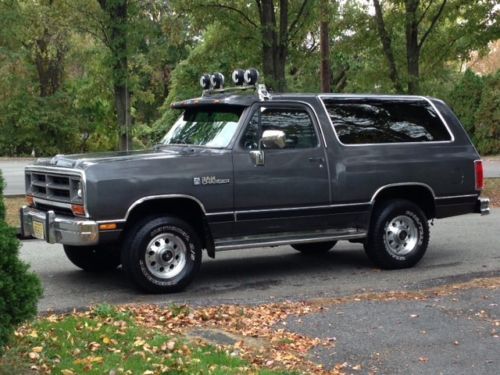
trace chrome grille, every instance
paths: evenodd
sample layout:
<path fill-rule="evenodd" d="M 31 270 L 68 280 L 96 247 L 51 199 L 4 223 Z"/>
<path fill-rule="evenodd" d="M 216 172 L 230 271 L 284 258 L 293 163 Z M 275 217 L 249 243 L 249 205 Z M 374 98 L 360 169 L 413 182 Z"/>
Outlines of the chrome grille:
<path fill-rule="evenodd" d="M 35 171 L 31 170 L 26 172 L 26 193 L 34 197 L 49 201 L 53 201 L 71 204 L 83 204 L 83 200 L 77 194 L 81 180 L 81 176 L 71 175 L 67 175 L 51 172 Z"/>

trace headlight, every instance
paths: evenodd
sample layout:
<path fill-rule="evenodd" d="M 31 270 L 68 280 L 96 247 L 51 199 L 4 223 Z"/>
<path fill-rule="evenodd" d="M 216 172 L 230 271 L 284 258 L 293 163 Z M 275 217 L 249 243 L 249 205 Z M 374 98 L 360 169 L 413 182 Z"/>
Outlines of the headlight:
<path fill-rule="evenodd" d="M 82 186 L 81 182 L 78 182 L 77 187 L 77 197 L 81 199 L 83 197 L 83 193 Z"/>

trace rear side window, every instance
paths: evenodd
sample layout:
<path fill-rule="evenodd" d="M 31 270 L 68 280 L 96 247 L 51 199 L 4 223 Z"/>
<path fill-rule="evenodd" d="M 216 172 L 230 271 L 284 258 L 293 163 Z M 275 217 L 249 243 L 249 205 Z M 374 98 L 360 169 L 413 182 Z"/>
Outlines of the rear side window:
<path fill-rule="evenodd" d="M 427 102 L 423 100 L 409 100 L 351 99 L 323 99 L 336 132 L 341 142 L 345 144 L 401 143 L 410 142 L 424 142 L 447 141 L 451 140 L 451 136 L 433 107 Z"/>

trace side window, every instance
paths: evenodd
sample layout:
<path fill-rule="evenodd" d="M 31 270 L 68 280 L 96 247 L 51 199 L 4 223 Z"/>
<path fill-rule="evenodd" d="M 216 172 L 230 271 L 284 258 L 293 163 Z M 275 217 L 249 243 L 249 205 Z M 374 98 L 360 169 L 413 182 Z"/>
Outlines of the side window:
<path fill-rule="evenodd" d="M 362 99 L 357 101 L 351 100 L 331 100 L 325 99 L 325 105 L 341 142 L 347 144 L 390 143 L 446 141 L 451 139 L 450 135 L 433 107 L 427 102 L 420 100 L 382 100 Z"/>
<path fill-rule="evenodd" d="M 260 107 L 253 115 L 247 126 L 241 142 L 242 147 L 248 149 L 258 149 L 260 137 L 263 132 L 267 130 L 282 130 L 286 136 L 286 149 L 301 148 L 312 148 L 318 146 L 318 141 L 312 120 L 307 111 L 302 109 L 283 109 Z"/>

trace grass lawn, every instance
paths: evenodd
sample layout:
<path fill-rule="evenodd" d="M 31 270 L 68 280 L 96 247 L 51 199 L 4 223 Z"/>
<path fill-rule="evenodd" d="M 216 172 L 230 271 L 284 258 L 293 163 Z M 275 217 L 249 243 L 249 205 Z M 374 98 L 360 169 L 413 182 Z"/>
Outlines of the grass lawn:
<path fill-rule="evenodd" d="M 126 310 L 119 310 L 107 305 L 101 305 L 90 311 L 85 313 L 40 318 L 33 323 L 20 328 L 17 332 L 5 354 L 0 360 L 0 374 L 27 374 L 31 373 L 72 375 L 77 374 L 137 374 L 148 375 L 168 373 L 173 374 L 260 374 L 267 375 L 292 373 L 268 369 L 263 369 L 240 358 L 239 354 L 201 342 L 190 342 L 178 335 L 165 335 L 161 330 L 149 328 L 136 323 L 133 314 Z"/>

